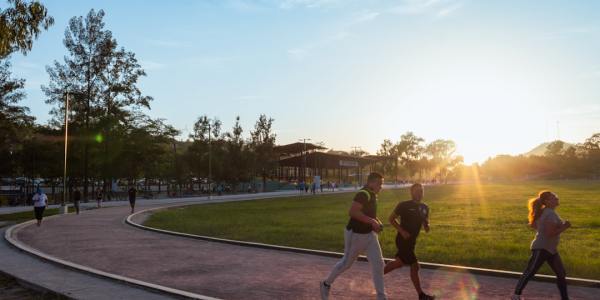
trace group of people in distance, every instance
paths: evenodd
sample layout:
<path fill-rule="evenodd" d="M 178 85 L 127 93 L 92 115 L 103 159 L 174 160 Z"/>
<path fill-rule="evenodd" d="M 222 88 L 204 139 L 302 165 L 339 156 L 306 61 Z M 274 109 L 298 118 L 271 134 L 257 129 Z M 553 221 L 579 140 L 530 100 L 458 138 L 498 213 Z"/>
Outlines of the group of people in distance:
<path fill-rule="evenodd" d="M 435 295 L 430 295 L 423 291 L 420 284 L 419 265 L 415 252 L 416 240 L 422 228 L 429 233 L 429 207 L 422 201 L 424 194 L 423 184 L 415 183 L 410 188 L 411 200 L 399 202 L 389 217 L 388 221 L 397 232 L 395 241 L 397 250 L 394 260 L 385 264 L 377 235 L 383 230 L 383 224 L 377 217 L 377 196 L 383 186 L 383 176 L 378 173 L 370 173 L 367 179 L 367 184 L 356 193 L 349 210 L 349 221 L 345 228 L 344 239 L 344 255 L 334 266 L 327 278 L 320 282 L 320 295 L 323 300 L 328 299 L 333 284 L 337 277 L 350 268 L 361 253 L 365 253 L 371 267 L 372 277 L 378 300 L 387 299 L 384 284 L 384 275 L 396 269 L 406 266 L 410 266 L 410 276 L 419 300 L 428 300 L 435 299 Z M 520 300 L 522 292 L 528 282 L 546 261 L 556 274 L 558 286 L 562 300 L 568 299 L 566 276 L 564 267 L 557 249 L 560 234 L 571 226 L 570 222 L 561 220 L 554 209 L 559 205 L 559 198 L 550 191 L 541 191 L 537 197 L 529 201 L 529 226 L 537 231 L 536 235 L 531 245 L 531 256 L 527 267 L 516 285 L 512 300 Z"/>
<path fill-rule="evenodd" d="M 35 193 L 32 198 L 34 206 L 34 216 L 37 221 L 37 226 L 40 227 L 42 223 L 44 212 L 47 207 L 48 203 L 48 197 L 38 185 Z M 73 206 L 77 215 L 80 213 L 81 192 L 78 187 L 75 187 L 72 194 Z M 131 209 L 131 213 L 133 214 L 135 209 L 136 197 L 137 191 L 135 187 L 131 186 L 128 191 L 128 197 Z M 102 196 L 97 197 L 97 203 L 99 209 L 102 205 L 100 204 Z"/>

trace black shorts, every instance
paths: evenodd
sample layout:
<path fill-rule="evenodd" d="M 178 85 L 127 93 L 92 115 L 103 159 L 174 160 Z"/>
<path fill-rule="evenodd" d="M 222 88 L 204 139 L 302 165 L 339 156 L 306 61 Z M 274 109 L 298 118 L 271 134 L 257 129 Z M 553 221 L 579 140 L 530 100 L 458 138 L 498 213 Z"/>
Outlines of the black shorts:
<path fill-rule="evenodd" d="M 45 207 L 34 207 L 34 211 L 35 217 L 37 220 L 42 220 Z"/>
<path fill-rule="evenodd" d="M 136 199 L 134 198 L 129 198 L 129 202 L 131 206 L 135 205 Z"/>
<path fill-rule="evenodd" d="M 417 262 L 417 258 L 415 254 L 416 239 L 413 238 L 405 239 L 399 234 L 397 234 L 396 239 L 396 245 L 397 249 L 396 258 L 400 259 L 405 265 L 411 265 Z"/>

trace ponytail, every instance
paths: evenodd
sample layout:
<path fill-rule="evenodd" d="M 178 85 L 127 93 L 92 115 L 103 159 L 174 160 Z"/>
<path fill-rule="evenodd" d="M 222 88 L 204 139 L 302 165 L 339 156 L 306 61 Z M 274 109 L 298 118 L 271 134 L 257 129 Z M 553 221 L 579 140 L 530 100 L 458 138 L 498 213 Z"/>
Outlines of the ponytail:
<path fill-rule="evenodd" d="M 535 223 L 541 215 L 546 205 L 545 201 L 553 194 L 549 191 L 541 191 L 538 196 L 538 197 L 530 199 L 528 203 L 528 208 L 529 212 L 528 217 L 528 223 L 530 227 L 535 228 L 538 226 Z"/>

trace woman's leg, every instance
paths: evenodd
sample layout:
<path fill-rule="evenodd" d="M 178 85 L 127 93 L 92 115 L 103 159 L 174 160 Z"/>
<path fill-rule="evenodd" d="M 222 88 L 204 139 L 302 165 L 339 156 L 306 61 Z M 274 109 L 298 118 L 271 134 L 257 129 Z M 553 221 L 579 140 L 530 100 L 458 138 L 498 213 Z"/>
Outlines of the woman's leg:
<path fill-rule="evenodd" d="M 566 272 L 560 256 L 558 252 L 548 259 L 548 262 L 551 268 L 555 272 L 557 279 L 557 285 L 561 295 L 561 299 L 564 300 L 569 299 L 567 291 Z"/>
<path fill-rule="evenodd" d="M 534 249 L 529 260 L 528 265 L 517 284 L 515 288 L 515 294 L 520 295 L 530 279 L 534 276 L 541 266 L 547 259 L 550 253 L 545 250 L 539 249 Z"/>

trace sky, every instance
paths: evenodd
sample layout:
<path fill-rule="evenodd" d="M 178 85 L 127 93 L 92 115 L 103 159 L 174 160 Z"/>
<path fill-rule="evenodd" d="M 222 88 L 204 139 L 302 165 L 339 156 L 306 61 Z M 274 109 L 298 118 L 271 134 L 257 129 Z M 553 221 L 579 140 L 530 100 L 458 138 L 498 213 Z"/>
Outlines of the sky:
<path fill-rule="evenodd" d="M 27 106 L 40 124 L 48 122 L 50 109 L 40 88 L 49 81 L 45 67 L 55 60 L 62 62 L 67 52 L 63 44 L 64 33 L 70 17 L 86 15 L 91 9 L 104 9 L 106 27 L 121 46 L 134 53 L 148 74 L 138 84 L 144 93 L 154 98 L 148 115 L 161 118 L 183 131 L 182 140 L 189 134 L 194 122 L 202 115 L 219 118 L 228 131 L 239 114 L 246 137 L 261 113 L 273 118 L 278 144 L 292 143 L 304 138 L 323 143 L 329 148 L 348 151 L 357 147 L 374 154 L 385 138 L 396 142 L 408 130 L 430 142 L 437 139 L 452 139 L 466 163 L 481 162 L 498 154 L 518 154 L 526 152 L 543 142 L 558 139 L 578 144 L 600 130 L 600 1 L 584 1 L 362 0 L 212 0 L 200 1 L 113 0 L 93 1 L 42 1 L 55 20 L 54 26 L 41 34 L 28 55 L 12 54 L 13 76 L 25 78 L 27 98 L 20 103 Z"/>

